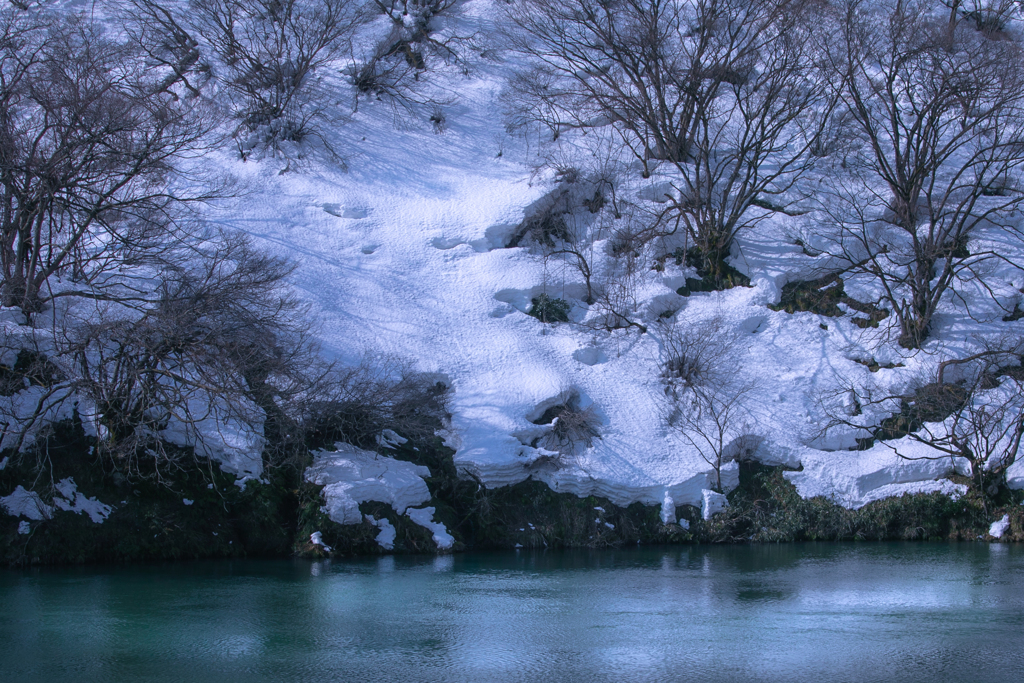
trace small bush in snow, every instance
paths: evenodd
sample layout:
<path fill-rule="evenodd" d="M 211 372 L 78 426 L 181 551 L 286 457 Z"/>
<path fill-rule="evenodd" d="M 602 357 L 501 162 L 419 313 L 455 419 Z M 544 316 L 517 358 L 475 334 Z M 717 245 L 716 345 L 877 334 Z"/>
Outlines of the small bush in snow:
<path fill-rule="evenodd" d="M 538 441 L 539 446 L 550 451 L 556 451 L 564 455 L 572 455 L 583 449 L 591 447 L 595 438 L 599 438 L 601 421 L 594 403 L 583 409 L 580 405 L 580 396 L 576 393 L 570 393 L 564 404 L 558 405 L 548 409 L 536 422 L 543 424 L 551 423 L 551 431 Z"/>
<path fill-rule="evenodd" d="M 726 360 L 730 347 L 730 339 L 724 322 L 719 316 L 709 320 L 683 327 L 670 321 L 661 322 L 657 328 L 664 352 L 661 375 L 666 386 L 666 395 L 676 395 L 690 387 L 716 381 L 721 374 L 730 371 L 726 367 Z"/>
<path fill-rule="evenodd" d="M 569 322 L 569 313 L 571 309 L 571 305 L 566 301 L 560 298 L 552 298 L 543 293 L 531 300 L 532 305 L 528 314 L 544 323 Z"/>

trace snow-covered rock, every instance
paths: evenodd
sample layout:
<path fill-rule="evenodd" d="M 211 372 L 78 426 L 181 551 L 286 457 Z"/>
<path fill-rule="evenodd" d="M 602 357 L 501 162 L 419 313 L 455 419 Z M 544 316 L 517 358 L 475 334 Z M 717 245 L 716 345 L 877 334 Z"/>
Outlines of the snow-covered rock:
<path fill-rule="evenodd" d="M 39 521 L 52 518 L 54 511 L 59 510 L 81 514 L 87 514 L 93 523 L 102 523 L 113 510 L 112 506 L 102 503 L 98 499 L 86 496 L 78 490 L 73 478 L 65 478 L 55 485 L 56 495 L 53 496 L 53 505 L 46 504 L 37 492 L 27 490 L 19 484 L 12 493 L 5 497 L 0 497 L 0 505 L 10 516 L 23 517 L 33 521 Z"/>
<path fill-rule="evenodd" d="M 310 542 L 314 545 L 321 546 L 326 552 L 330 552 L 332 549 L 331 547 L 325 544 L 322 538 L 322 532 L 317 531 L 310 534 Z"/>
<path fill-rule="evenodd" d="M 103 523 L 113 510 L 112 506 L 102 503 L 98 499 L 85 496 L 78 490 L 73 478 L 67 478 L 57 483 L 56 488 L 61 495 L 55 496 L 53 500 L 56 507 L 62 510 L 88 515 L 93 523 Z"/>
<path fill-rule="evenodd" d="M 360 502 L 375 501 L 391 505 L 398 514 L 403 514 L 408 507 L 420 505 L 430 500 L 430 493 L 423 478 L 431 475 L 428 468 L 356 448 L 348 444 L 338 443 L 335 451 L 319 451 L 314 454 L 314 462 L 304 473 L 307 481 L 324 486 L 323 494 L 328 515 L 332 521 L 341 524 L 357 524 L 364 520 L 358 506 Z"/>

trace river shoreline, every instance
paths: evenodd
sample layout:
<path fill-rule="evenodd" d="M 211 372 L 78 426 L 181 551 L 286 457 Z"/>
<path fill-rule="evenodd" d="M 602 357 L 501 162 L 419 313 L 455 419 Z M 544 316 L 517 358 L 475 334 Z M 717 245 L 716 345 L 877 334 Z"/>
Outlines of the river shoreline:
<path fill-rule="evenodd" d="M 108 518 L 97 524 L 86 514 L 54 508 L 49 518 L 31 521 L 12 516 L 0 516 L 0 565 L 13 566 L 109 563 L 208 558 L 354 557 L 393 554 L 440 554 L 472 550 L 552 548 L 606 548 L 659 545 L 778 543 L 809 540 L 832 541 L 937 540 L 1024 542 L 1024 492 L 1004 490 L 994 500 L 971 493 L 955 498 L 937 492 L 883 499 L 852 511 L 822 497 L 803 499 L 783 475 L 784 468 L 740 462 L 740 485 L 728 494 L 729 506 L 706 521 L 696 506 L 677 506 L 675 523 L 664 524 L 659 506 L 619 506 L 604 498 L 556 492 L 534 480 L 494 489 L 457 476 L 450 451 L 438 441 L 400 446 L 392 455 L 427 467 L 432 475 L 426 478 L 435 518 L 454 538 L 450 548 L 439 548 L 430 531 L 382 502 L 361 502 L 362 523 L 339 525 L 328 517 L 321 487 L 304 480 L 297 468 L 268 470 L 263 479 L 240 482 L 209 461 L 175 472 L 172 480 L 128 479 L 93 466 L 88 456 L 90 441 L 80 434 L 49 452 L 55 478 L 74 481 L 82 495 L 113 502 Z M 0 472 L 0 492 L 10 490 L 33 474 L 11 465 Z M 395 529 L 391 549 L 378 543 L 383 519 Z M 989 535 L 990 524 L 1006 515 L 1007 525 L 998 540 Z"/>

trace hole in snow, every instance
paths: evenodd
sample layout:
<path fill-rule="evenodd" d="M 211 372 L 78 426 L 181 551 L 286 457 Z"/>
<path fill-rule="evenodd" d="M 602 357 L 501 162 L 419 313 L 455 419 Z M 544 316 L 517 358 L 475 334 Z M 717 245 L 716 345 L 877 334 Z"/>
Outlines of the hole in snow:
<path fill-rule="evenodd" d="M 560 300 L 569 304 L 570 309 L 567 313 L 570 321 L 578 321 L 586 314 L 586 310 L 576 303 L 586 297 L 586 288 L 583 284 L 568 283 L 563 286 L 542 285 L 523 290 L 515 289 L 503 289 L 494 294 L 495 300 L 508 304 L 525 313 L 530 312 L 535 304 L 534 300 L 544 295 L 550 300 Z"/>
<path fill-rule="evenodd" d="M 765 441 L 764 437 L 756 434 L 744 434 L 737 437 L 724 446 L 722 450 L 722 458 L 723 462 L 734 460 L 747 461 L 752 461 L 756 460 L 756 455 L 761 446 Z"/>
<path fill-rule="evenodd" d="M 572 354 L 574 359 L 585 365 L 592 366 L 606 362 L 608 358 L 607 354 L 601 349 L 597 347 L 588 347 L 579 349 Z"/>
<path fill-rule="evenodd" d="M 647 314 L 651 319 L 655 318 L 666 319 L 671 317 L 686 305 L 686 299 L 675 292 L 655 296 L 647 306 Z"/>
<path fill-rule="evenodd" d="M 440 250 L 448 250 L 467 242 L 461 238 L 453 237 L 439 237 L 432 238 L 431 245 Z"/>
<path fill-rule="evenodd" d="M 380 244 L 370 244 L 362 246 L 361 250 L 363 254 L 372 254 L 379 248 Z"/>
<path fill-rule="evenodd" d="M 540 403 L 527 418 L 536 425 L 551 426 L 543 434 L 535 438 L 531 446 L 566 455 L 572 455 L 592 445 L 595 438 L 600 438 L 600 427 L 604 422 L 604 416 L 587 396 L 574 389 L 567 389 L 558 395 Z"/>
<path fill-rule="evenodd" d="M 739 326 L 740 330 L 747 333 L 756 333 L 762 330 L 767 320 L 766 316 L 753 316 L 743 321 Z"/>
<path fill-rule="evenodd" d="M 505 246 L 516 227 L 515 225 L 505 224 L 496 224 L 487 228 L 483 238 L 472 240 L 469 244 L 478 252 L 486 252 L 502 248 Z"/>
<path fill-rule="evenodd" d="M 368 214 L 368 210 L 364 208 L 344 208 L 341 204 L 333 203 L 324 203 L 321 208 L 327 213 L 341 218 L 354 219 L 361 219 L 366 218 Z"/>

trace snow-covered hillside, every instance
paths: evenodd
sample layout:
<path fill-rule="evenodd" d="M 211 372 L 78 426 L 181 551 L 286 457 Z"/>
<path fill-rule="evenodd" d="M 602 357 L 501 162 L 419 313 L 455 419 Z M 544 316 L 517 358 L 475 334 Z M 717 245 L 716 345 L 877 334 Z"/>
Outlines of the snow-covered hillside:
<path fill-rule="evenodd" d="M 876 327 L 861 327 L 848 305 L 840 317 L 776 310 L 786 284 L 819 278 L 843 267 L 821 232 L 831 219 L 813 204 L 832 173 L 823 163 L 809 169 L 791 194 L 800 215 L 766 211 L 749 229 L 738 232 L 727 261 L 751 283 L 718 291 L 681 293 L 698 274 L 682 255 L 689 245 L 682 231 L 660 235 L 636 250 L 624 243 L 624 231 L 681 204 L 679 165 L 635 158 L 618 140 L 614 120 L 558 135 L 507 126 L 508 83 L 529 61 L 503 32 L 510 22 L 505 0 L 464 0 L 430 19 L 431 36 L 458 51 L 458 59 L 433 58 L 416 78 L 417 95 L 408 102 L 359 92 L 348 77 L 386 33 L 392 19 L 380 14 L 362 29 L 349 53 L 336 56 L 318 72 L 318 131 L 332 151 L 313 139 L 261 151 L 259 139 L 223 145 L 187 162 L 191 168 L 237 179 L 237 196 L 202 206 L 201 218 L 209 224 L 251 236 L 260 248 L 298 264 L 289 281 L 312 311 L 326 355 L 346 365 L 398 357 L 450 387 L 451 424 L 444 436 L 461 471 L 494 488 L 534 477 L 560 492 L 604 496 L 619 504 L 701 505 L 704 490 L 737 486 L 739 458 L 788 467 L 787 477 L 804 497 L 825 496 L 854 509 L 879 498 L 929 490 L 960 494 L 967 488 L 946 478 L 971 466 L 906 436 L 857 449 L 859 440 L 901 407 L 899 399 L 932 382 L 943 360 L 965 358 L 1024 333 L 1024 319 L 1009 319 L 1024 290 L 1023 245 L 994 220 L 972 231 L 970 249 L 989 244 L 1003 259 L 985 262 L 984 276 L 944 296 L 922 349 L 900 347 L 891 316 Z M 680 350 L 706 353 L 729 412 L 712 429 L 688 421 L 688 386 L 673 387 L 670 366 Z M 549 214 L 560 201 L 557 214 L 585 251 L 586 268 L 605 298 L 588 304 L 588 282 L 576 256 L 523 233 L 529 219 Z M 879 300 L 879 285 L 866 270 L 844 274 L 845 293 L 861 302 Z M 587 417 L 586 431 L 558 447 L 557 409 L 566 406 Z M 541 295 L 568 302 L 567 322 L 545 323 L 528 313 Z M 1008 472 L 1009 486 L 1024 489 L 1024 461 Z M 256 454 L 262 439 L 231 436 Z M 1007 214 L 1015 230 L 1024 219 L 1016 209 Z M 259 469 L 234 464 L 241 474 L 259 476 Z M 701 442 L 706 428 L 719 443 Z"/>
<path fill-rule="evenodd" d="M 414 360 L 420 370 L 436 374 L 452 387 L 452 424 L 447 439 L 459 467 L 495 487 L 533 476 L 560 491 L 607 496 L 617 502 L 700 504 L 701 490 L 711 487 L 714 471 L 689 442 L 667 424 L 668 409 L 661 372 L 667 353 L 658 315 L 667 311 L 678 328 L 701 327 L 716 319 L 729 343 L 720 363 L 751 387 L 727 436 L 736 456 L 743 443 L 751 458 L 800 470 L 787 475 L 804 496 L 826 495 L 849 507 L 905 492 L 959 490 L 943 478 L 951 471 L 950 460 L 906 460 L 886 444 L 855 452 L 853 429 L 821 433 L 830 419 L 822 398 L 846 381 L 867 392 L 899 394 L 927 380 L 942 359 L 971 353 L 986 339 L 1021 331 L 1021 322 L 1001 323 L 1005 311 L 990 305 L 979 322 L 965 316 L 972 299 L 947 308 L 927 349 L 908 353 L 873 329 L 865 330 L 842 318 L 770 310 L 787 282 L 815 277 L 825 264 L 804 254 L 791 238 L 804 227 L 800 218 L 775 219 L 739 239 L 730 263 L 751 278 L 752 286 L 681 297 L 675 292 L 694 271 L 668 261 L 664 271 L 647 273 L 633 307 L 649 329 L 601 330 L 584 301 L 584 279 L 563 258 L 544 258 L 536 246 L 504 247 L 528 210 L 559 185 L 551 169 L 535 170 L 546 149 L 506 132 L 499 95 L 516 62 L 493 37 L 504 4 L 473 0 L 458 7 L 451 32 L 479 35 L 479 48 L 468 53 L 468 74 L 425 74 L 451 95 L 443 133 L 436 133 L 426 118 L 396 113 L 386 101 L 362 102 L 350 122 L 331 132 L 349 170 L 309 158 L 303 164 L 275 158 L 245 163 L 222 157 L 219 163 L 251 184 L 252 193 L 210 215 L 218 223 L 257 236 L 264 247 L 300 263 L 293 282 L 316 308 L 327 350 L 348 363 L 368 354 L 393 354 Z M 529 445 L 551 428 L 531 422 L 574 393 L 600 416 L 599 439 L 554 467 L 537 464 L 544 453 Z M 545 324 L 525 313 L 541 292 L 572 302 L 571 323 Z M 640 178 L 639 163 L 616 159 L 628 176 L 626 202 L 645 203 L 670 177 Z M 1020 273 L 1009 266 L 992 278 L 1005 305 L 1024 282 Z M 871 373 L 864 360 L 900 366 Z M 898 444 L 905 455 L 920 456 L 922 447 Z M 1019 465 L 1010 481 L 1024 486 Z M 886 416 L 880 412 L 865 418 L 865 425 Z M 593 250 L 610 250 L 607 238 Z"/>

